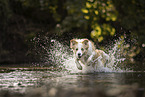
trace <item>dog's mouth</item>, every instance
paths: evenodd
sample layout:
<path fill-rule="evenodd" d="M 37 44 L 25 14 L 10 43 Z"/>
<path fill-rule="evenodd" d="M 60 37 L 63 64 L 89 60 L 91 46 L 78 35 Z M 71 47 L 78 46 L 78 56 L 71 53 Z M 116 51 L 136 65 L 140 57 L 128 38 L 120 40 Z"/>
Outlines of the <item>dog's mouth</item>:
<path fill-rule="evenodd" d="M 83 56 L 78 56 L 78 60 L 79 59 Z"/>

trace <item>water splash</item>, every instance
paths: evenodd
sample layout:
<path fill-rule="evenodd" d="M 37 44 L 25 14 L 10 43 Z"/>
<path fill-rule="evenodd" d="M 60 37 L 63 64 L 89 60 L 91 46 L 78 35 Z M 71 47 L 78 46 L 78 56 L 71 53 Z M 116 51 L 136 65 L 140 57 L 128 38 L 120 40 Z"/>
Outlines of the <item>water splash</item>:
<path fill-rule="evenodd" d="M 91 66 L 86 66 L 82 64 L 83 70 L 78 70 L 78 68 L 77 68 L 73 57 L 73 53 L 71 49 L 70 49 L 68 45 L 65 45 L 54 39 L 50 39 L 49 43 L 48 41 L 47 41 L 49 45 L 50 46 L 45 46 L 41 44 L 40 45 L 41 48 L 46 51 L 45 56 L 44 54 L 45 58 L 44 57 L 45 62 L 46 62 L 50 63 L 57 67 L 63 69 L 61 70 L 66 70 L 71 73 L 86 73 L 103 72 L 121 72 L 125 71 L 123 69 L 119 67 L 119 63 L 120 64 L 126 59 L 122 57 L 120 52 L 121 48 L 119 46 L 123 45 L 122 44 L 122 39 L 120 39 L 113 44 L 113 47 L 111 47 L 108 53 L 110 57 L 111 61 L 108 63 L 106 67 L 105 67 L 100 64 L 100 65 L 96 67 L 98 68 L 94 68 Z M 48 40 L 47 37 L 46 39 Z"/>

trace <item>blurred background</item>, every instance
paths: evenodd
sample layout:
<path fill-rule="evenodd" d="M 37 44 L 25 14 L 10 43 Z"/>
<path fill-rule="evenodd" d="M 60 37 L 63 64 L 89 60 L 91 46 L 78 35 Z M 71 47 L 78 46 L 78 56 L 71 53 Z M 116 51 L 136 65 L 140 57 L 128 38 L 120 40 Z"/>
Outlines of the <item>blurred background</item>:
<path fill-rule="evenodd" d="M 145 58 L 144 59 L 145 51 L 145 5 L 145 0 L 0 0 L 0 64 L 12 64 L 21 63 L 40 62 L 40 56 L 36 54 L 35 49 L 34 51 L 35 42 L 34 38 L 44 39 L 42 38 L 45 37 L 52 39 L 53 38 L 66 43 L 66 45 L 69 45 L 69 40 L 73 38 L 87 38 L 94 41 L 98 48 L 103 49 L 108 45 L 112 45 L 118 38 L 122 39 L 123 48 L 121 52 L 125 56 L 127 60 L 127 64 L 136 65 L 140 67 L 144 66 Z"/>

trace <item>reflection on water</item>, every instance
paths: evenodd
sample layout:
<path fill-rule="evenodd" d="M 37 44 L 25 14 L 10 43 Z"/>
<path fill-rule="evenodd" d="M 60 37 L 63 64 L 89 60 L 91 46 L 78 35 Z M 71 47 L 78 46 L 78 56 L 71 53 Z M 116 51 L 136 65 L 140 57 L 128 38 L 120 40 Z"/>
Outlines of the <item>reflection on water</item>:
<path fill-rule="evenodd" d="M 39 87 L 44 85 L 44 86 L 46 85 L 50 87 L 60 87 L 65 89 L 80 88 L 87 88 L 85 89 L 94 88 L 103 88 L 107 90 L 111 89 L 115 89 L 126 88 L 130 86 L 130 85 L 134 83 L 138 83 L 139 84 L 139 88 L 145 88 L 145 73 L 143 72 L 135 72 L 109 73 L 102 73 L 88 74 L 84 74 L 76 73 L 78 74 L 73 73 L 71 74 L 67 72 L 61 72 L 45 70 L 43 71 L 35 70 L 37 71 L 30 71 L 26 70 L 24 71 L 20 70 L 16 70 L 8 73 L 0 73 L 0 89 L 9 89 L 14 91 L 25 92 L 25 88 L 26 89 L 29 87 Z"/>

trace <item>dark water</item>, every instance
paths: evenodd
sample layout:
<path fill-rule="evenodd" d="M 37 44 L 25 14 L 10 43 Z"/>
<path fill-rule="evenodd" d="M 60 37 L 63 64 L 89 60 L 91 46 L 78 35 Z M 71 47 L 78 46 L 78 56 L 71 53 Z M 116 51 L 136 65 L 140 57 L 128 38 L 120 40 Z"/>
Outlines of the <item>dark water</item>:
<path fill-rule="evenodd" d="M 112 72 L 105 73 L 101 72 L 90 74 L 72 73 L 70 73 L 66 71 L 61 71 L 46 69 L 38 69 L 20 68 L 22 69 L 9 68 L 9 70 L 7 69 L 1 69 L 0 78 L 0 90 L 11 90 L 11 91 L 23 93 L 27 91 L 27 89 L 37 87 L 47 86 L 50 88 L 54 88 L 54 86 L 57 90 L 58 88 L 65 89 L 83 89 L 102 89 L 110 93 L 110 92 L 115 90 L 117 92 L 126 89 L 130 88 L 134 88 L 134 87 L 143 92 L 144 92 L 145 84 L 145 72 Z"/>

